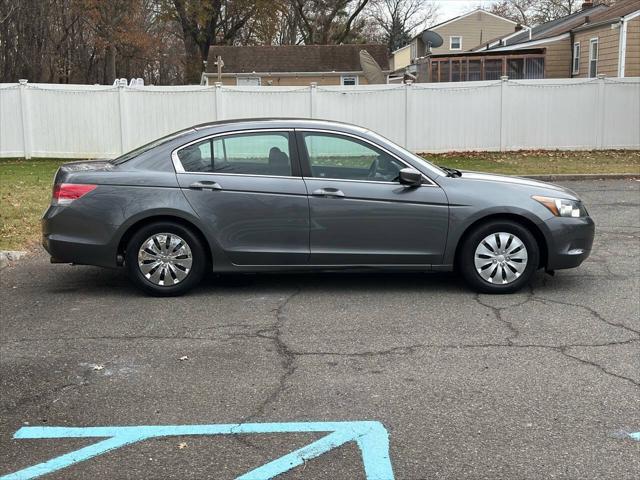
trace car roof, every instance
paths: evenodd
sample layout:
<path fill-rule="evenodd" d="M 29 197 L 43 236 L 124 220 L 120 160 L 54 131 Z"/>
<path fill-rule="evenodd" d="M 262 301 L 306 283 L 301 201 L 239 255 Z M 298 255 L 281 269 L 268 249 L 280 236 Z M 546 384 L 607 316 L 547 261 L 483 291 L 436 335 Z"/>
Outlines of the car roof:
<path fill-rule="evenodd" d="M 365 133 L 368 129 L 347 123 L 327 120 L 302 118 L 251 118 L 224 120 L 204 123 L 191 127 L 198 131 L 202 130 L 217 129 L 230 129 L 225 127 L 233 127 L 238 129 L 261 128 L 309 128 L 322 129 L 322 128 L 346 132 L 361 133 Z"/>

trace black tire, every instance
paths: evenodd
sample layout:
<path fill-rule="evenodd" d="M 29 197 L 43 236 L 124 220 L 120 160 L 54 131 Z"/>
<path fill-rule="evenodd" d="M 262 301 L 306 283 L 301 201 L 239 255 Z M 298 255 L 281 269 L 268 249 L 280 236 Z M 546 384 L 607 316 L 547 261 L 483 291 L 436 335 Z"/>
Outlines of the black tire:
<path fill-rule="evenodd" d="M 139 288 L 148 294 L 155 296 L 176 296 L 184 294 L 199 284 L 205 272 L 207 264 L 207 256 L 202 242 L 196 234 L 188 228 L 177 223 L 166 221 L 160 221 L 142 227 L 133 234 L 126 247 L 125 264 L 132 282 Z M 145 277 L 138 264 L 138 252 L 143 243 L 152 236 L 161 233 L 166 233 L 178 235 L 186 242 L 191 251 L 192 259 L 191 267 L 186 277 L 177 284 L 160 286 L 153 283 Z"/>
<path fill-rule="evenodd" d="M 474 290 L 481 293 L 498 294 L 506 294 L 516 292 L 527 284 L 539 266 L 540 256 L 540 251 L 537 241 L 529 229 L 516 222 L 508 220 L 493 220 L 482 224 L 473 229 L 464 239 L 458 254 L 457 263 L 458 270 L 468 285 Z M 514 280 L 507 284 L 497 283 L 491 283 L 482 277 L 475 266 L 475 255 L 477 246 L 487 237 L 498 232 L 503 232 L 513 234 L 523 243 L 526 248 L 528 259 L 524 271 Z"/>

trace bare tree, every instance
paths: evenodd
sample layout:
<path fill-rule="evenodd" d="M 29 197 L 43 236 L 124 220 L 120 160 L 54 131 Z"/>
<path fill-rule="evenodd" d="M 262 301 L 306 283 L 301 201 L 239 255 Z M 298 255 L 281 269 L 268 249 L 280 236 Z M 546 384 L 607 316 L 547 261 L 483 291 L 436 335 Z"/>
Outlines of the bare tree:
<path fill-rule="evenodd" d="M 581 9 L 585 0 L 501 0 L 491 5 L 489 11 L 522 24 L 532 26 L 544 23 L 575 13 Z M 614 0 L 594 0 L 593 4 L 611 4 Z"/>
<path fill-rule="evenodd" d="M 185 63 L 185 80 L 190 83 L 198 83 L 203 69 L 202 62 L 207 59 L 210 46 L 216 44 L 233 44 L 235 39 L 239 37 L 241 31 L 256 12 L 259 2 L 264 0 L 172 0 L 169 10 L 173 17 L 179 24 L 182 30 L 186 56 Z"/>
<path fill-rule="evenodd" d="M 353 27 L 357 19 L 363 11 L 370 0 L 291 0 L 300 18 L 300 30 L 302 39 L 305 44 L 338 44 L 348 42 L 354 37 Z"/>
<path fill-rule="evenodd" d="M 300 44 L 328 44 L 355 43 L 373 40 L 385 42 L 393 49 L 403 44 L 411 34 L 433 16 L 435 10 L 424 0 L 85 0 L 0 0 L 0 82 L 14 82 L 23 77 L 33 82 L 84 83 L 111 83 L 115 77 L 143 77 L 147 83 L 168 84 L 198 82 L 211 45 Z"/>
<path fill-rule="evenodd" d="M 532 0 L 501 0 L 491 5 L 489 10 L 490 12 L 505 18 L 507 18 L 523 25 L 532 25 L 533 17 Z"/>
<path fill-rule="evenodd" d="M 438 8 L 437 4 L 431 3 L 427 3 L 423 0 L 373 0 L 370 10 L 370 17 L 373 21 L 373 25 L 382 31 L 382 39 L 391 51 L 395 50 L 407 44 L 415 32 L 419 27 L 424 28 L 434 21 L 437 14 Z"/>

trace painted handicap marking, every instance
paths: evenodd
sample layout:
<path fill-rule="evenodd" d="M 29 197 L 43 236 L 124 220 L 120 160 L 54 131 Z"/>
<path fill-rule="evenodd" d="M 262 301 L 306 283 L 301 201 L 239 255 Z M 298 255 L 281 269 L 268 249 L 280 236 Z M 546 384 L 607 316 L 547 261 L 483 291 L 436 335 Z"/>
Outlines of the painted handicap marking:
<path fill-rule="evenodd" d="M 629 433 L 628 435 L 633 439 L 637 441 L 640 441 L 640 432 L 636 432 L 634 433 Z"/>
<path fill-rule="evenodd" d="M 267 480 L 290 470 L 333 449 L 352 441 L 356 442 L 360 450 L 365 473 L 367 480 L 393 480 L 394 476 L 389 455 L 389 445 L 388 432 L 379 421 L 356 421 L 354 422 L 308 422 L 190 425 L 156 426 L 86 427 L 22 427 L 14 435 L 14 439 L 93 438 L 107 438 L 98 442 L 19 471 L 1 476 L 0 480 L 21 480 L 30 479 L 45 475 L 127 445 L 153 438 L 169 436 L 295 433 L 329 432 L 326 436 L 240 476 L 235 480 Z"/>

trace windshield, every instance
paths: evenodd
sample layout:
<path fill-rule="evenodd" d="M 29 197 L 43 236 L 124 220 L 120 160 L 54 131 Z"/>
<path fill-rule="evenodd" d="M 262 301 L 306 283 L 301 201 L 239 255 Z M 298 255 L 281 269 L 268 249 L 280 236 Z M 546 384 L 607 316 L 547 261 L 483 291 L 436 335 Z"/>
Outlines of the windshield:
<path fill-rule="evenodd" d="M 376 139 L 385 143 L 390 143 L 417 162 L 419 163 L 432 172 L 442 176 L 446 176 L 446 172 L 439 167 L 428 161 L 422 157 L 400 146 L 379 134 L 370 130 L 366 132 L 371 135 L 376 138 Z"/>
<path fill-rule="evenodd" d="M 193 130 L 192 128 L 188 128 L 177 132 L 172 133 L 166 136 L 162 137 L 142 146 L 137 148 L 118 157 L 112 160 L 111 159 L 111 163 L 117 165 L 121 164 L 130 160 L 157 146 L 181 136 L 188 132 Z"/>

